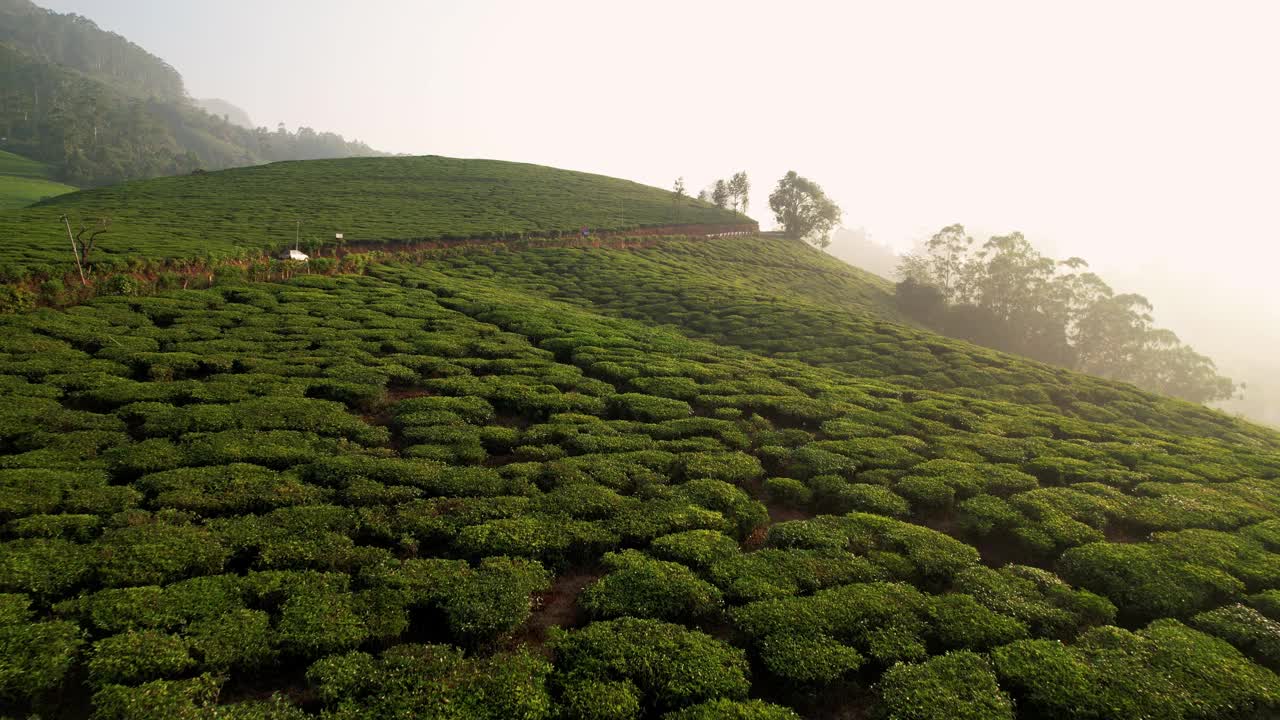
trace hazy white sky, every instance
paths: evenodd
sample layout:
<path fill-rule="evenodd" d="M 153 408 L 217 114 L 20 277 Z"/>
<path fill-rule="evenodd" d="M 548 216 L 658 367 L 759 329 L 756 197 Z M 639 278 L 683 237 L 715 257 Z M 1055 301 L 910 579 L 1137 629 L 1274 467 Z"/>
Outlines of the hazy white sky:
<path fill-rule="evenodd" d="M 1280 198 L 1280 43 L 1278 2 L 753 2 L 410 0 L 36 0 L 59 11 L 82 13 L 166 59 L 182 72 L 194 97 L 221 97 L 245 108 L 257 123 L 332 129 L 387 151 L 522 160 L 605 173 L 668 187 L 678 174 L 694 189 L 742 168 L 754 179 L 753 215 L 767 224 L 767 193 L 788 168 L 821 182 L 846 211 L 846 223 L 901 248 L 953 221 L 996 233 L 1019 228 L 1052 255 L 1082 255 L 1125 289 L 1147 291 L 1173 327 L 1211 351 L 1233 343 L 1262 343 L 1280 355 L 1280 301 L 1274 291 L 1280 257 L 1280 227 L 1272 216 Z M 1226 309 L 1250 311 L 1248 337 L 1226 331 L 1222 313 Z"/>

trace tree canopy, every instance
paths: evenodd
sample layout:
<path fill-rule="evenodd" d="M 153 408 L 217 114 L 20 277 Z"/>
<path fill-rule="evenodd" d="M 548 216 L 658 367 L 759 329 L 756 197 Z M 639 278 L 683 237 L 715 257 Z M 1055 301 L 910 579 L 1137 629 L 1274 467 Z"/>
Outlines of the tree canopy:
<path fill-rule="evenodd" d="M 1058 261 L 1040 254 L 1021 233 L 993 237 L 978 247 L 960 224 L 942 228 L 926 242 L 922 250 L 905 257 L 898 271 L 903 278 L 896 291 L 900 306 L 912 316 L 962 338 L 1103 377 L 1130 382 L 1140 387 L 1198 403 L 1232 398 L 1239 388 L 1229 379 L 1218 375 L 1213 361 L 1186 345 L 1172 332 L 1154 326 L 1151 303 L 1142 295 L 1117 293 L 1078 257 Z"/>
<path fill-rule="evenodd" d="M 841 219 L 842 211 L 836 203 L 827 197 L 819 184 L 799 175 L 794 171 L 789 171 L 778 183 L 776 188 L 769 198 L 770 207 L 787 237 L 807 241 L 820 247 L 825 247 L 830 244 L 829 235 Z"/>

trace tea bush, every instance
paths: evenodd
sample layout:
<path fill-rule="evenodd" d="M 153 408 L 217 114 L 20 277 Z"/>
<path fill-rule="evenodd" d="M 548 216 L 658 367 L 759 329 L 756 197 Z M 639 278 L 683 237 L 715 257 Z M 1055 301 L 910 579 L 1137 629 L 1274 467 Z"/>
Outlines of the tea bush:
<path fill-rule="evenodd" d="M 738 555 L 739 545 L 733 538 L 712 530 L 693 530 L 659 537 L 651 543 L 649 550 L 659 558 L 674 561 L 695 569 L 707 569 L 718 561 Z"/>
<path fill-rule="evenodd" d="M 1195 628 L 1226 640 L 1248 656 L 1273 670 L 1280 668 L 1280 624 L 1255 610 L 1240 604 L 1234 604 L 1196 615 L 1190 619 Z"/>
<path fill-rule="evenodd" d="M 699 704 L 664 716 L 664 720 L 797 720 L 800 716 L 788 708 L 763 702 L 758 700 L 746 701 L 734 701 L 722 699 Z"/>
<path fill-rule="evenodd" d="M 903 720 L 957 718 L 969 720 L 1011 720 L 1015 717 L 1013 701 L 1001 689 L 989 662 L 983 656 L 967 651 L 957 651 L 932 658 L 924 663 L 903 663 L 895 665 L 885 673 L 878 686 L 881 698 L 880 717 Z"/>
<path fill-rule="evenodd" d="M 748 688 L 746 659 L 742 651 L 702 633 L 655 620 L 621 618 L 592 624 L 583 629 L 571 631 L 553 631 L 551 646 L 557 654 L 557 665 L 552 677 L 553 685 L 563 694 L 583 683 L 626 682 L 631 684 L 641 707 L 659 712 L 677 710 L 708 700 L 745 698 Z"/>
<path fill-rule="evenodd" d="M 544 659 L 524 652 L 498 654 L 484 659 L 465 659 L 457 649 L 448 646 L 404 644 L 387 650 L 376 659 L 361 652 L 326 657 L 312 664 L 306 675 L 326 703 L 326 717 L 340 718 L 446 716 L 499 720 L 507 718 L 550 719 L 552 707 L 545 683 L 551 668 Z"/>
<path fill-rule="evenodd" d="M 1020 707 L 1029 712 L 1062 718 L 1104 717 L 1125 718 L 1157 717 L 1182 718 L 1255 717 L 1270 711 L 1280 703 L 1280 679 L 1270 671 L 1252 664 L 1228 643 L 1188 628 L 1169 619 L 1154 622 L 1144 629 L 1134 633 L 1110 626 L 1086 631 L 1072 647 L 1053 640 L 1023 640 L 994 650 L 992 657 L 1002 686 L 1020 698 Z"/>

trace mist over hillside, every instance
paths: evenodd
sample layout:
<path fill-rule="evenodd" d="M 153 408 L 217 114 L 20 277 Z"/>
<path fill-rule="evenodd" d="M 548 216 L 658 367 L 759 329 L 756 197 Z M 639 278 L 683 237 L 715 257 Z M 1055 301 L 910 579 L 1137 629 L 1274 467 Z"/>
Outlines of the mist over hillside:
<path fill-rule="evenodd" d="M 865 228 L 849 228 L 841 227 L 834 232 L 827 252 L 850 264 L 868 271 L 888 280 L 896 280 L 898 276 L 898 268 L 901 258 L 891 245 L 879 242 L 869 236 Z"/>
<path fill-rule="evenodd" d="M 216 98 L 194 99 L 195 104 L 212 115 L 224 118 L 230 122 L 241 127 L 251 129 L 256 127 L 246 111 L 228 101 Z"/>
<path fill-rule="evenodd" d="M 170 64 L 116 33 L 104 31 L 85 16 L 48 11 L 26 0 L 4 0 L 0 7 L 0 92 L 6 100 L 0 107 L 0 148 L 51 165 L 55 178 L 79 186 L 95 186 L 135 179 L 285 160 L 378 155 L 371 147 L 336 134 L 300 127 L 295 131 L 251 127 L 246 113 L 225 101 L 192 101 L 181 76 Z"/>
<path fill-rule="evenodd" d="M 1243 397 L 1216 404 L 1227 411 L 1280 427 L 1280 356 L 1270 349 L 1280 347 L 1280 303 L 1260 306 L 1250 293 L 1198 275 L 1174 273 L 1164 269 L 1142 272 L 1129 272 L 1117 267 L 1113 272 L 1117 278 L 1124 278 L 1127 285 L 1142 283 L 1143 290 L 1158 307 L 1163 322 L 1176 329 L 1185 339 L 1213 357 L 1222 371 L 1244 384 Z M 1216 251 L 1207 246 L 1203 251 L 1209 255 Z"/>

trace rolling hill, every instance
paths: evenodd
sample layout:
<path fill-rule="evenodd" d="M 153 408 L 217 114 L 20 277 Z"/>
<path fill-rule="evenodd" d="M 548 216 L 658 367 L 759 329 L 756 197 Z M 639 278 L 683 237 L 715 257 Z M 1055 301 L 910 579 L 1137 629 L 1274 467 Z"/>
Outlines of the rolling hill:
<path fill-rule="evenodd" d="M 400 158 L 292 164 L 133 183 L 60 197 L 28 210 L 0 212 L 0 260 L 12 265 L 59 259 L 14 230 L 41 227 L 49 214 L 112 212 L 120 232 L 103 243 L 138 266 L 185 254 L 278 246 L 293 222 L 405 248 L 309 274 L 230 263 L 181 291 L 142 271 L 83 304 L 0 315 L 0 715 L 54 718 L 607 718 L 1268 718 L 1280 705 L 1280 434 L 1192 405 L 939 336 L 905 322 L 893 307 L 889 283 L 797 243 L 770 237 L 640 236 L 602 244 L 511 241 L 513 233 L 671 224 L 671 193 L 613 179 L 508 162 Z M 680 223 L 731 224 L 746 220 L 690 201 L 673 211 Z M 407 240 L 488 235 L 503 237 L 438 247 Z"/>
<path fill-rule="evenodd" d="M 6 210 L 26 207 L 40 200 L 75 191 L 74 187 L 50 180 L 54 170 L 42 163 L 0 150 L 0 210 Z"/>
<path fill-rule="evenodd" d="M 344 243 L 418 241 L 451 238 L 577 233 L 583 225 L 597 231 L 685 223 L 710 224 L 749 224 L 750 218 L 685 197 L 677 206 L 670 192 L 619 179 L 520 163 L 427 156 L 288 162 L 223 171 L 131 182 L 55 198 L 28 209 L 0 214 L 0 236 L 4 236 L 3 263 L 15 270 L 33 264 L 67 265 L 72 259 L 63 248 L 65 231 L 57 219 L 63 215 L 92 224 L 102 217 L 111 218 L 111 233 L 103 238 L 99 252 L 115 260 L 246 256 L 293 245 L 299 232 L 305 245 L 333 244 L 336 231 L 344 234 Z"/>

